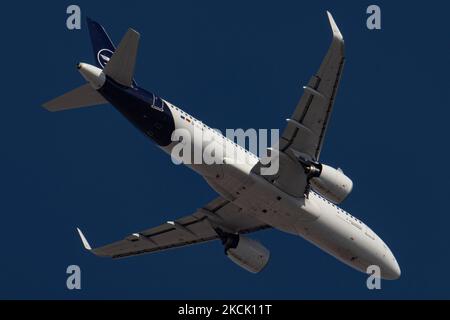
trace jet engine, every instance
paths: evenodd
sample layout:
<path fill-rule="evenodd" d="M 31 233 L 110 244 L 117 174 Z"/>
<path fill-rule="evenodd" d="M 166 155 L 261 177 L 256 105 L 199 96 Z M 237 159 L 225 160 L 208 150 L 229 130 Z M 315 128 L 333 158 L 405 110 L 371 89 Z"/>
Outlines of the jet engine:
<path fill-rule="evenodd" d="M 223 230 L 216 229 L 216 231 L 219 235 L 225 248 L 225 253 L 230 260 L 244 269 L 252 273 L 259 273 L 265 268 L 269 261 L 270 257 L 270 251 L 257 241 L 238 234 L 232 234 L 221 231 Z"/>
<path fill-rule="evenodd" d="M 341 169 L 335 169 L 329 166 L 322 164 L 310 164 L 305 169 L 308 175 L 311 188 L 325 198 L 336 204 L 340 204 L 346 199 L 353 189 L 353 183 L 351 179 L 345 175 Z"/>

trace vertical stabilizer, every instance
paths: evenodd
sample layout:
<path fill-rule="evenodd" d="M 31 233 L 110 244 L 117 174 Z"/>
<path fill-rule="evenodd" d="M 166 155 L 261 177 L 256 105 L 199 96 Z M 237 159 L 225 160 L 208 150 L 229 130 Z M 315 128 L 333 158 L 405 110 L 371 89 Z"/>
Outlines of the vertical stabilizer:
<path fill-rule="evenodd" d="M 139 40 L 139 33 L 131 29 L 128 32 L 117 49 L 105 30 L 99 23 L 88 18 L 87 22 L 91 39 L 96 66 L 101 69 L 105 69 L 105 73 L 116 81 L 123 85 L 131 87 L 138 86 L 133 78 L 134 74 L 134 68 Z M 115 54 L 118 49 L 120 49 L 119 53 L 120 57 L 114 59 L 115 61 L 114 65 L 107 68 L 107 66 L 110 62 Z"/>

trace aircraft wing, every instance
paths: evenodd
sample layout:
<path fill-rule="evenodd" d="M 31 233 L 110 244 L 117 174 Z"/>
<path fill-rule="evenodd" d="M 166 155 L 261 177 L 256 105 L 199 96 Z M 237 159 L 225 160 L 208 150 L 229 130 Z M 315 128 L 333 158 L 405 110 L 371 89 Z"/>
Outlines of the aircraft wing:
<path fill-rule="evenodd" d="M 220 239 L 214 228 L 220 226 L 220 228 L 227 232 L 245 234 L 269 228 L 271 227 L 264 224 L 246 214 L 238 207 L 224 199 L 219 197 L 204 207 L 198 210 L 193 214 L 174 221 L 170 221 L 162 225 L 133 234 L 120 241 L 98 248 L 92 249 L 82 232 L 78 229 L 79 234 L 85 248 L 98 256 L 114 258 L 122 258 L 166 250 L 210 241 Z"/>
<path fill-rule="evenodd" d="M 312 77 L 307 86 L 304 87 L 305 91 L 291 118 L 287 119 L 288 123 L 280 139 L 279 150 L 289 155 L 296 157 L 300 154 L 304 159 L 318 161 L 320 156 L 324 138 L 330 118 L 343 70 L 345 58 L 344 53 L 344 42 L 343 37 L 330 13 L 327 11 L 333 34 L 333 40 L 328 52 L 317 74 Z"/>

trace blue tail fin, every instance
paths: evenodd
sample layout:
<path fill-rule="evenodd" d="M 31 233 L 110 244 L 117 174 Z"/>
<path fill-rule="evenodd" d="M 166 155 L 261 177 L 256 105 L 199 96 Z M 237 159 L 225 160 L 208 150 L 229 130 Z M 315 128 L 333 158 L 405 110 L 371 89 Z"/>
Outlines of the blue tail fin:
<path fill-rule="evenodd" d="M 94 21 L 87 17 L 87 22 L 91 39 L 93 50 L 95 62 L 98 68 L 104 69 L 106 65 L 110 60 L 116 49 L 116 47 L 108 35 L 103 27 L 98 23 Z M 133 86 L 137 86 L 135 80 L 133 80 Z"/>

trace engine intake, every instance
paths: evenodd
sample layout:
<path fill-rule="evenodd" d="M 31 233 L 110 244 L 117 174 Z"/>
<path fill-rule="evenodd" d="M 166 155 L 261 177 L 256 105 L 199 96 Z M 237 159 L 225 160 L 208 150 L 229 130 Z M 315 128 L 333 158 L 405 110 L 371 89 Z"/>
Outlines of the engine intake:
<path fill-rule="evenodd" d="M 336 204 L 342 203 L 348 196 L 352 191 L 353 187 L 353 183 L 351 179 L 344 174 L 342 170 L 333 168 L 329 166 L 321 164 L 315 164 L 310 167 L 308 172 L 310 179 L 311 188 L 316 192 L 330 201 Z"/>

